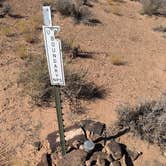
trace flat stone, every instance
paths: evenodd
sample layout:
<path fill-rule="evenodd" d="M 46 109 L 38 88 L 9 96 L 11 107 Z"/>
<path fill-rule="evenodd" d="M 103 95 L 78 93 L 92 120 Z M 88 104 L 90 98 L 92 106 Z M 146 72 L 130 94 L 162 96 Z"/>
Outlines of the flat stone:
<path fill-rule="evenodd" d="M 116 160 L 118 160 L 122 158 L 123 156 L 123 154 L 122 149 L 120 144 L 112 140 L 108 142 L 107 142 L 105 146 L 106 153 L 109 155 L 112 154 L 113 158 Z"/>
<path fill-rule="evenodd" d="M 94 141 L 98 139 L 99 138 L 103 137 L 105 129 L 106 129 L 106 127 L 104 123 L 102 123 L 90 120 L 83 120 L 85 121 L 81 121 L 81 126 L 87 138 L 88 139 L 92 141 Z"/>
<path fill-rule="evenodd" d="M 129 149 L 126 149 L 126 151 L 131 159 L 133 160 L 131 161 L 134 161 L 141 155 L 143 154 L 141 152 L 133 151 Z"/>
<path fill-rule="evenodd" d="M 107 159 L 107 155 L 103 152 L 94 152 L 92 156 L 91 156 L 89 161 L 91 161 L 89 162 L 98 161 L 96 160 L 100 157 L 102 159 L 106 160 Z"/>
<path fill-rule="evenodd" d="M 106 127 L 107 126 L 103 123 L 90 120 L 83 120 L 85 121 L 81 121 L 81 125 L 85 130 L 85 131 L 89 130 L 87 131 L 94 132 L 92 133 L 99 135 L 100 137 L 103 133 Z"/>
<path fill-rule="evenodd" d="M 79 145 L 82 144 L 83 144 L 83 143 L 86 139 L 86 138 L 82 130 L 79 125 L 74 125 L 72 126 L 71 126 L 65 129 L 65 140 L 67 141 L 68 145 L 68 146 L 73 147 L 74 142 L 76 142 L 77 141 Z M 61 146 L 60 145 L 59 131 L 56 131 L 52 133 L 47 136 L 47 139 L 50 145 L 50 147 L 53 152 L 57 150 L 57 147 Z"/>

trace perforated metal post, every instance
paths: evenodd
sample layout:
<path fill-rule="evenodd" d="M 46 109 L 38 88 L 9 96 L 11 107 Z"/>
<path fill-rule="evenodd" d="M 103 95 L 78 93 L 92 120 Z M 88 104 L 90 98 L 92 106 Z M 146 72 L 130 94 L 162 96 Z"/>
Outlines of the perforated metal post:
<path fill-rule="evenodd" d="M 54 86 L 55 92 L 56 109 L 57 113 L 58 124 L 59 128 L 60 140 L 61 145 L 62 155 L 65 155 L 66 153 L 65 140 L 64 131 L 63 118 L 62 111 L 61 98 L 60 87 L 58 86 Z"/>
<path fill-rule="evenodd" d="M 62 110 L 61 99 L 60 86 L 54 86 L 55 98 L 56 109 L 57 117 L 59 132 L 60 136 L 60 140 L 62 155 L 65 155 L 66 153 L 65 138 L 64 134 L 64 130 Z M 51 13 L 51 11 L 49 6 L 43 6 L 43 11 L 44 25 L 48 26 L 52 26 Z"/>

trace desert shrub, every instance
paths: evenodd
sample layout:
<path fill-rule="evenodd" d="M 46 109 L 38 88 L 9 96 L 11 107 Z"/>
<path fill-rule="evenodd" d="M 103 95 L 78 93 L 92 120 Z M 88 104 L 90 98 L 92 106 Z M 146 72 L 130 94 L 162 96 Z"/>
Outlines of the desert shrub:
<path fill-rule="evenodd" d="M 144 14 L 153 15 L 164 15 L 165 17 L 166 13 L 166 0 L 141 0 L 141 2 L 143 6 L 143 12 Z"/>
<path fill-rule="evenodd" d="M 30 96 L 31 96 L 34 102 L 39 106 L 50 106 L 51 102 L 55 101 L 54 100 L 54 88 L 50 84 L 49 76 L 47 66 L 46 60 L 44 57 L 38 56 L 34 56 L 28 63 L 28 65 L 25 70 L 22 71 L 18 80 L 18 84 L 22 86 L 24 91 L 25 92 Z M 62 90 L 62 98 L 69 101 L 72 111 L 76 111 L 77 109 L 81 108 L 80 101 L 81 100 L 94 100 L 98 98 L 104 98 L 106 93 L 104 89 L 104 88 L 96 86 L 93 82 L 87 82 L 85 78 L 86 72 L 79 71 L 75 72 L 68 68 L 72 68 L 68 66 L 70 64 L 66 64 L 68 65 L 65 65 L 65 74 L 66 86 L 62 87 L 61 92 Z"/>
<path fill-rule="evenodd" d="M 11 8 L 11 6 L 7 3 L 2 1 L 2 3 L 0 0 L 0 18 L 4 17 L 4 16 L 10 12 Z"/>
<path fill-rule="evenodd" d="M 92 5 L 86 0 L 69 0 L 71 1 L 67 0 L 57 0 L 56 5 L 56 10 L 60 12 L 63 15 L 72 17 L 76 23 L 83 23 L 89 25 L 95 25 L 101 23 L 98 19 L 93 18 L 92 13 L 89 9 L 89 7 L 90 7 L 94 6 Z"/>
<path fill-rule="evenodd" d="M 10 4 L 6 3 L 3 3 L 3 10 L 6 14 L 7 13 L 11 10 L 11 8 Z"/>
<path fill-rule="evenodd" d="M 161 32 L 165 33 L 166 31 L 166 27 L 160 25 L 160 26 L 153 28 L 154 31 Z"/>
<path fill-rule="evenodd" d="M 125 127 L 130 127 L 131 131 L 142 138 L 142 139 L 146 140 L 151 143 L 155 143 L 159 145 L 161 148 L 162 149 L 166 148 L 166 96 L 162 96 L 160 100 L 147 103 L 141 104 L 135 108 L 126 107 L 119 110 L 118 109 L 119 115 L 119 117 L 118 126 Z"/>

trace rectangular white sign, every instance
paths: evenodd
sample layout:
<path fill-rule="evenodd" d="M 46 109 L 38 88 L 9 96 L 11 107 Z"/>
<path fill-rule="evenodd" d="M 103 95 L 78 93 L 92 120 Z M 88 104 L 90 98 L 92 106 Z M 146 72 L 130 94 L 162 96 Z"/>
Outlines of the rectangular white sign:
<path fill-rule="evenodd" d="M 61 41 L 57 39 L 55 39 L 54 33 L 60 30 L 58 26 L 43 26 L 44 39 L 45 43 L 45 47 L 47 59 L 48 66 L 50 77 L 51 85 L 65 85 L 64 73 L 63 64 L 62 54 Z"/>

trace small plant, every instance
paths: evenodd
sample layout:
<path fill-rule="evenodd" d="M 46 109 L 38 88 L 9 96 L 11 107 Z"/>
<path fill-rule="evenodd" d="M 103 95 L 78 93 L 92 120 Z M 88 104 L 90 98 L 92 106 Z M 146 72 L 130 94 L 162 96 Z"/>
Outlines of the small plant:
<path fill-rule="evenodd" d="M 8 37 L 11 37 L 15 35 L 15 33 L 14 33 L 12 28 L 8 26 L 2 26 L 0 29 L 0 30 L 3 36 L 4 35 Z"/>
<path fill-rule="evenodd" d="M 112 55 L 110 58 L 112 64 L 115 65 L 119 66 L 124 65 L 127 63 L 124 59 L 124 57 L 117 55 Z"/>

